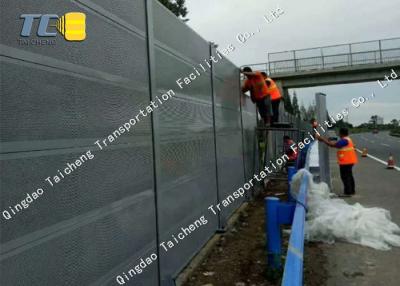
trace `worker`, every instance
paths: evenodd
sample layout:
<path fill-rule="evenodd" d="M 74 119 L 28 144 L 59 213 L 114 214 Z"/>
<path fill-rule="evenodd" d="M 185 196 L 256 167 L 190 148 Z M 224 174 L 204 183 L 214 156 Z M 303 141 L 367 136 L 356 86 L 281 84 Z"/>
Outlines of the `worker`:
<path fill-rule="evenodd" d="M 358 160 L 354 144 L 349 136 L 349 132 L 347 128 L 341 128 L 339 131 L 340 140 L 336 142 L 327 140 L 328 139 L 316 134 L 317 139 L 323 142 L 331 147 L 337 148 L 337 161 L 339 165 L 341 179 L 343 183 L 344 187 L 344 196 L 351 196 L 355 194 L 355 183 L 352 171 L 354 165 L 357 164 Z"/>
<path fill-rule="evenodd" d="M 268 94 L 270 95 L 272 110 L 272 124 L 273 124 L 279 121 L 279 107 L 282 97 L 279 89 L 275 82 L 270 77 L 269 78 L 265 72 L 261 72 L 266 82 L 268 90 Z"/>
<path fill-rule="evenodd" d="M 288 162 L 287 166 L 295 166 L 296 164 L 297 159 L 298 155 L 297 148 L 292 149 L 291 146 L 295 144 L 294 142 L 289 136 L 285 135 L 283 138 L 284 144 L 283 142 L 284 152 L 288 157 Z"/>
<path fill-rule="evenodd" d="M 318 127 L 318 123 L 316 119 L 314 118 L 313 117 L 310 121 L 311 127 L 312 125 L 313 130 L 317 128 Z"/>
<path fill-rule="evenodd" d="M 247 78 L 242 87 L 242 92 L 250 91 L 250 95 L 252 102 L 256 104 L 260 115 L 264 121 L 266 126 L 270 126 L 272 113 L 270 96 L 268 95 L 268 91 L 266 83 L 261 73 L 262 72 L 255 71 L 254 73 L 250 67 L 246 67 L 241 71 Z"/>

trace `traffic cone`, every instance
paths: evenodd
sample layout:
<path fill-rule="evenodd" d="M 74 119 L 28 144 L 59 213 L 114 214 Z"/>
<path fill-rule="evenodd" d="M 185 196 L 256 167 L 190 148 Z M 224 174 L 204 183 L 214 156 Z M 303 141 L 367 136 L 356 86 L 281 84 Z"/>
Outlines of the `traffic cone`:
<path fill-rule="evenodd" d="M 362 153 L 361 157 L 362 156 L 363 157 L 367 157 L 367 152 L 368 154 L 367 149 L 368 148 L 363 148 Z"/>
<path fill-rule="evenodd" d="M 393 157 L 391 153 L 389 156 L 389 158 L 387 164 L 387 169 L 394 169 L 395 167 L 395 162 Z"/>

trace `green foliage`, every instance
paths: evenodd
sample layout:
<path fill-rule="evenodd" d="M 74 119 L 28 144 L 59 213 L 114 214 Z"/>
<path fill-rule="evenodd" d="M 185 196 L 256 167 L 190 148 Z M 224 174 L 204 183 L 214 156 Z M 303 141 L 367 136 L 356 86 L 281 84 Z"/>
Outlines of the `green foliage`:
<path fill-rule="evenodd" d="M 342 120 L 340 120 L 336 122 L 335 126 L 337 129 L 344 128 L 352 129 L 353 127 L 353 125 L 349 123 Z"/>
<path fill-rule="evenodd" d="M 188 11 L 186 7 L 185 6 L 185 0 L 159 0 L 160 4 L 161 3 L 167 8 L 174 13 L 177 17 L 181 17 L 184 18 L 188 13 Z M 185 19 L 186 21 L 188 20 L 186 19 Z"/>
<path fill-rule="evenodd" d="M 393 129 L 390 131 L 390 135 L 393 136 L 400 137 L 400 127 L 395 128 L 397 129 Z"/>
<path fill-rule="evenodd" d="M 373 115 L 368 123 L 363 123 L 359 125 L 356 127 L 352 128 L 351 132 L 353 133 L 372 132 L 373 129 L 377 129 L 382 131 L 386 130 L 389 130 L 391 135 L 396 136 L 400 136 L 400 133 L 399 120 L 395 119 L 392 119 L 389 124 L 376 124 L 375 118 Z"/>
<path fill-rule="evenodd" d="M 312 118 L 316 118 L 316 105 L 314 104 L 309 105 L 306 109 L 302 103 L 299 110 L 300 118 L 304 121 L 305 121 L 309 122 Z"/>
<path fill-rule="evenodd" d="M 400 121 L 396 119 L 392 119 L 390 123 L 394 128 L 399 127 L 400 122 L 398 122 Z"/>
<path fill-rule="evenodd" d="M 297 97 L 296 93 L 294 92 L 292 103 L 293 111 L 293 115 L 297 116 L 295 117 L 300 117 L 300 110 Z"/>
<path fill-rule="evenodd" d="M 310 121 L 311 119 L 312 118 L 308 118 L 307 111 L 304 105 L 302 104 L 301 104 L 300 108 L 299 112 L 300 110 L 300 116 L 303 121 Z"/>
<path fill-rule="evenodd" d="M 283 93 L 283 100 L 285 109 L 288 113 L 293 115 L 294 114 L 293 112 L 293 108 L 291 98 L 289 94 L 290 93 Z"/>

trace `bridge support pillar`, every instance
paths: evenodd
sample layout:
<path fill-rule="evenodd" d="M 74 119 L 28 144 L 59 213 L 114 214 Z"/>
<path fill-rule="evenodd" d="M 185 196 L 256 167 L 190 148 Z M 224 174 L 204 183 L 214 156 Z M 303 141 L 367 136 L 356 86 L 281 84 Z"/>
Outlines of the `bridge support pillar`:
<path fill-rule="evenodd" d="M 284 88 L 283 85 L 283 81 L 279 80 L 275 81 L 275 82 L 284 100 L 286 100 L 289 96 L 288 88 Z M 284 101 L 283 101 L 280 106 L 279 114 L 280 112 L 279 121 L 280 122 L 285 122 L 287 118 L 285 118 L 285 114 Z"/>

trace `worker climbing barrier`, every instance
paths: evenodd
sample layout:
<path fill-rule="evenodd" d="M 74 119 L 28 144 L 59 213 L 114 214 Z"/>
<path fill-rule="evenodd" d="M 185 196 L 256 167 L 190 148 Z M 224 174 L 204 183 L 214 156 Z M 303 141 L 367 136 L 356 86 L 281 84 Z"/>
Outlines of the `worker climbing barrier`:
<path fill-rule="evenodd" d="M 239 69 L 226 59 L 219 59 L 208 67 L 211 55 L 216 55 L 216 48 L 199 36 L 156 1 L 65 1 L 61 2 L 15 0 L 1 2 L 2 15 L 1 38 L 1 154 L 1 211 L 8 209 L 12 218 L 1 217 L 1 242 L 0 253 L 2 285 L 117 285 L 116 276 L 121 275 L 127 285 L 171 285 L 179 272 L 216 231 L 224 227 L 229 217 L 245 198 L 240 198 L 215 216 L 207 209 L 234 191 L 253 175 L 255 108 L 248 98 L 240 97 Z M 30 38 L 19 37 L 23 23 L 20 15 L 28 13 L 54 13 L 61 16 L 73 11 L 86 14 L 86 38 L 79 42 L 69 42 L 59 33 L 50 44 L 38 45 L 36 17 Z M 38 188 L 43 190 L 42 196 L 14 214 L 11 209 Z M 128 272 L 153 253 L 157 258 L 140 273 Z M 195 222 L 198 229 L 186 231 L 183 239 L 181 233 Z M 152 100 L 153 113 L 147 108 Z"/>

